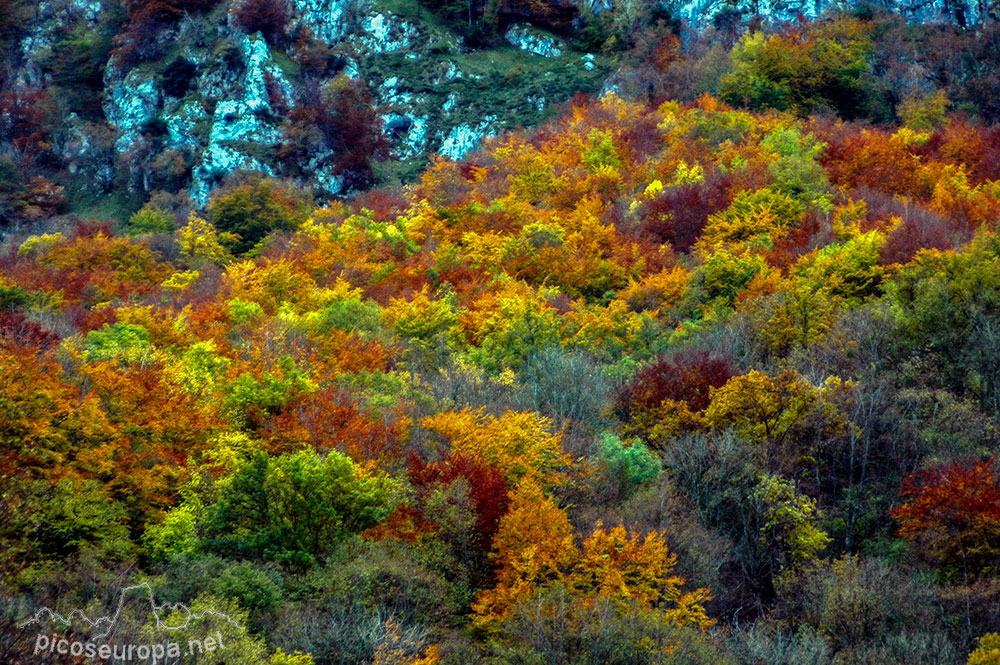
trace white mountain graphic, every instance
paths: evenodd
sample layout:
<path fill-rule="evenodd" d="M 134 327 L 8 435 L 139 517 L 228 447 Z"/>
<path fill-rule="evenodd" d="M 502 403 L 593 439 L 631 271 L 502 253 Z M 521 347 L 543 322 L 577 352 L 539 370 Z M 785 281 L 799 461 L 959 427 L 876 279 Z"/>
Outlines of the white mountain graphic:
<path fill-rule="evenodd" d="M 94 629 L 104 631 L 95 635 L 90 639 L 101 639 L 109 635 L 116 624 L 126 601 L 126 597 L 130 592 L 141 589 L 145 591 L 151 611 L 156 621 L 156 628 L 164 630 L 181 630 L 188 627 L 191 620 L 199 620 L 208 615 L 223 618 L 226 622 L 243 631 L 243 626 L 224 613 L 211 610 L 195 613 L 182 603 L 167 603 L 156 605 L 152 590 L 148 581 L 123 588 L 119 594 L 117 607 L 111 616 L 102 616 L 95 619 L 90 619 L 82 609 L 74 609 L 65 616 L 47 607 L 41 608 L 31 617 L 18 625 L 23 629 L 35 624 L 42 626 L 45 622 L 58 621 L 67 626 L 76 618 Z M 183 623 L 176 625 L 166 625 L 160 613 L 168 614 L 175 611 L 180 611 L 185 615 Z"/>

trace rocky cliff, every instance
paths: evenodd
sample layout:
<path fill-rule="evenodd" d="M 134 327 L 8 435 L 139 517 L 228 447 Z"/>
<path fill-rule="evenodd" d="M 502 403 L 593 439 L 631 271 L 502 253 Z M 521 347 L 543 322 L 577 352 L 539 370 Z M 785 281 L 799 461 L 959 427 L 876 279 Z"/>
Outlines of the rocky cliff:
<path fill-rule="evenodd" d="M 897 14 L 909 21 L 917 23 L 948 22 L 963 26 L 979 24 L 989 17 L 990 3 L 982 0 L 692 0 L 688 2 L 678 2 L 675 7 L 677 17 L 694 27 L 702 27 L 716 23 L 725 18 L 743 20 L 753 17 L 759 17 L 768 22 L 794 21 L 800 18 L 815 19 L 829 12 L 850 9 L 864 9 L 881 10 Z"/>
<path fill-rule="evenodd" d="M 577 92 L 596 92 L 608 70 L 604 57 L 571 49 L 563 39 L 527 24 L 511 24 L 501 45 L 475 50 L 425 7 L 413 2 L 360 2 L 356 0 L 295 0 L 281 40 L 237 28 L 225 4 L 203 14 L 189 13 L 162 31 L 159 57 L 128 62 L 113 51 L 102 70 L 100 114 L 87 118 L 69 108 L 59 151 L 72 173 L 106 191 L 126 179 L 131 190 L 175 189 L 182 185 L 199 204 L 225 175 L 240 168 L 277 176 L 289 175 L 327 195 L 342 194 L 348 187 L 333 167 L 336 146 L 328 146 L 292 169 L 275 157 L 296 106 L 307 102 L 305 91 L 341 79 L 365 81 L 391 149 L 390 159 L 378 167 L 381 179 L 405 178 L 420 169 L 433 152 L 457 160 L 475 147 L 481 139 L 511 126 L 531 125 L 542 119 L 553 103 L 564 101 Z M 21 42 L 14 87 L 26 91 L 53 85 L 53 59 L 69 40 L 96 39 L 109 9 L 96 0 L 52 0 L 38 4 Z M 302 53 L 306 41 L 323 50 L 324 66 L 306 73 Z"/>
<path fill-rule="evenodd" d="M 598 92 L 617 65 L 597 41 L 577 38 L 595 25 L 610 25 L 639 6 L 693 30 L 745 23 L 756 16 L 768 22 L 792 21 L 858 5 L 829 0 L 694 0 L 674 4 L 589 0 L 509 4 L 501 32 L 485 46 L 474 30 L 462 30 L 442 18 L 444 9 L 410 0 L 273 0 L 284 12 L 280 31 L 251 29 L 234 17 L 234 3 L 209 4 L 171 17 L 143 33 L 121 16 L 124 9 L 111 0 L 46 0 L 29 6 L 6 86 L 25 97 L 38 90 L 54 90 L 56 123 L 52 145 L 71 204 L 86 208 L 86 196 L 124 190 L 137 201 L 157 190 L 186 191 L 200 205 L 228 173 L 241 169 L 290 178 L 324 196 L 343 194 L 358 184 L 344 173 L 343 151 L 352 149 L 326 135 L 316 138 L 316 119 L 302 110 L 326 104 L 323 90 L 355 82 L 366 87 L 390 156 L 375 167 L 377 181 L 408 180 L 436 153 L 457 160 L 475 148 L 483 138 L 508 128 L 537 124 L 556 105 L 578 92 Z M 972 25 L 990 17 L 983 0 L 884 0 L 873 7 L 892 10 L 913 21 Z M 492 6 L 470 0 L 469 27 L 473 8 L 483 12 Z M 551 11 L 532 15 L 539 5 Z"/>

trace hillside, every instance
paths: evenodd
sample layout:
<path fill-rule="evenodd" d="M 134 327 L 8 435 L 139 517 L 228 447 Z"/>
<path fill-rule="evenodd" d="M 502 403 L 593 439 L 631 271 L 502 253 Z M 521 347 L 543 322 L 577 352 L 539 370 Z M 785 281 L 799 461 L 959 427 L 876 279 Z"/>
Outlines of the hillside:
<path fill-rule="evenodd" d="M 747 29 L 787 30 L 834 9 L 823 4 L 678 4 L 594 2 L 449 4 L 361 0 L 159 0 L 152 2 L 3 0 L 0 15 L 0 189 L 5 192 L 0 227 L 26 228 L 57 213 L 124 222 L 152 197 L 175 197 L 203 208 L 213 189 L 243 170 L 289 179 L 321 201 L 383 184 L 412 182 L 435 153 L 459 160 L 485 137 L 543 122 L 577 93 L 592 95 L 614 89 L 625 95 L 692 100 L 702 93 L 720 94 L 719 84 L 737 65 L 734 46 Z M 943 89 L 954 104 L 990 119 L 996 114 L 996 59 L 988 11 L 976 4 L 887 5 L 900 19 L 859 6 L 854 13 L 866 20 L 864 29 L 849 38 L 865 44 L 838 75 L 879 82 L 866 109 L 834 102 L 836 110 L 884 121 L 897 119 L 896 103 Z M 760 61 L 763 66 L 794 70 L 804 63 Z M 808 56 L 838 59 L 837 50 Z"/>
<path fill-rule="evenodd" d="M 835 662 L 962 663 L 975 638 L 996 628 L 997 492 L 988 459 L 996 452 L 997 369 L 994 351 L 1000 251 L 993 229 L 1000 205 L 994 131 L 953 119 L 934 129 L 868 129 L 849 123 L 729 109 L 712 99 L 648 107 L 608 96 L 600 103 L 581 101 L 536 132 L 506 136 L 463 162 L 436 161 L 403 196 L 381 191 L 314 210 L 281 186 L 254 180 L 212 201 L 214 225 L 242 234 L 235 245 L 194 212 L 178 232 L 115 236 L 101 225 L 29 238 L 3 256 L 4 456 L 8 579 L 25 590 L 47 578 L 70 590 L 79 582 L 64 564 L 80 556 L 99 562 L 98 579 L 140 560 L 158 592 L 176 598 L 186 588 L 237 601 L 254 630 L 244 638 L 251 652 L 308 650 L 316 663 L 369 662 L 377 645 L 355 632 L 390 612 L 405 636 L 399 648 L 452 662 L 520 662 L 552 648 L 529 597 L 566 620 L 577 656 L 612 647 L 636 655 L 612 662 L 656 662 L 657 647 L 681 640 L 694 662 L 795 662 L 817 649 Z M 288 505 L 282 487 L 324 460 L 351 468 L 342 490 L 361 493 L 348 504 L 309 484 L 294 491 L 330 515 Z M 266 489 L 283 526 L 244 506 L 256 488 Z M 250 233 L 265 213 L 288 228 L 252 248 Z M 321 627 L 329 611 L 355 626 L 346 632 Z M 749 632 L 717 632 L 709 627 L 756 620 Z M 677 560 L 662 568 L 664 546 Z"/>
<path fill-rule="evenodd" d="M 237 168 L 289 177 L 325 196 L 350 192 L 379 180 L 411 179 L 435 152 L 459 159 L 482 138 L 509 127 L 535 124 L 577 92 L 596 93 L 608 71 L 607 57 L 582 51 L 586 43 L 544 32 L 507 14 L 487 32 L 478 25 L 470 28 L 442 8 L 407 0 L 397 2 L 244 0 L 240 3 L 106 3 L 58 0 L 54 3 L 13 5 L 22 22 L 9 27 L 7 93 L 26 99 L 37 111 L 46 113 L 39 142 L 52 144 L 43 156 L 56 182 L 68 191 L 70 211 L 108 211 L 99 200 L 113 194 L 121 206 L 138 206 L 154 191 L 187 191 L 198 205 L 206 203 L 209 191 Z M 373 174 L 368 159 L 389 156 L 393 156 Z"/>

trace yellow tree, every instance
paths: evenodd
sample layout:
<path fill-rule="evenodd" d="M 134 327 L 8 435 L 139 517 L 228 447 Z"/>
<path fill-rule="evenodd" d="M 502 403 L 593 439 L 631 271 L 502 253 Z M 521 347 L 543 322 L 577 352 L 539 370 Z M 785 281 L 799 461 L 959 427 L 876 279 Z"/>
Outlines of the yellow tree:
<path fill-rule="evenodd" d="M 599 522 L 595 531 L 583 544 L 582 550 L 576 545 L 567 515 L 541 489 L 533 479 L 526 478 L 513 494 L 510 511 L 501 521 L 492 556 L 499 566 L 496 587 L 481 592 L 473 606 L 473 625 L 480 630 L 493 630 L 518 611 L 518 606 L 550 585 L 561 584 L 584 604 L 610 599 L 617 603 L 637 602 L 643 609 L 661 613 L 663 618 L 681 625 L 709 626 L 713 622 L 704 611 L 703 603 L 710 598 L 708 589 L 681 591 L 686 580 L 672 573 L 677 558 L 668 552 L 662 535 L 655 531 L 642 538 L 637 534 L 629 535 L 622 525 L 607 531 Z"/>
<path fill-rule="evenodd" d="M 725 385 L 712 391 L 711 402 L 704 415 L 708 424 L 715 428 L 731 427 L 746 438 L 758 442 L 783 439 L 813 408 L 817 400 L 817 390 L 793 372 L 785 372 L 774 377 L 752 369 L 748 374 L 732 378 Z"/>
<path fill-rule="evenodd" d="M 837 317 L 837 301 L 831 297 L 828 289 L 800 280 L 782 279 L 782 287 L 772 296 L 753 300 L 745 310 L 753 317 L 759 320 L 760 330 L 760 339 L 773 354 L 784 355 L 798 348 L 805 348 L 820 339 L 832 329 Z"/>
<path fill-rule="evenodd" d="M 1000 634 L 994 633 L 988 633 L 979 638 L 977 649 L 972 652 L 968 658 L 967 665 L 1000 665 Z"/>
<path fill-rule="evenodd" d="M 566 576 L 567 583 L 579 595 L 589 599 L 601 596 L 623 600 L 635 600 L 645 609 L 660 609 L 665 617 L 680 624 L 694 624 L 704 628 L 714 623 L 706 614 L 702 604 L 710 598 L 709 590 L 702 588 L 687 592 L 681 591 L 686 579 L 672 574 L 676 561 L 676 555 L 668 553 L 662 534 L 653 530 L 643 538 L 636 534 L 629 535 L 621 524 L 607 531 L 600 522 L 595 531 L 583 544 L 582 553 Z"/>
<path fill-rule="evenodd" d="M 216 264 L 224 264 L 233 260 L 230 252 L 219 242 L 222 238 L 212 224 L 192 213 L 189 218 L 188 224 L 180 229 L 175 233 L 180 249 L 181 256 L 191 265 Z"/>
<path fill-rule="evenodd" d="M 518 601 L 528 597 L 547 582 L 555 580 L 578 557 L 579 553 L 573 540 L 572 529 L 565 511 L 558 507 L 552 499 L 545 496 L 537 482 L 527 477 L 511 495 L 511 505 L 507 514 L 501 519 L 491 556 L 499 566 L 496 586 L 480 593 L 472 607 L 474 611 L 473 626 L 486 630 L 509 616 Z"/>
<path fill-rule="evenodd" d="M 422 290 L 413 294 L 410 300 L 403 298 L 392 298 L 389 306 L 385 311 L 385 317 L 400 335 L 411 338 L 426 339 L 448 329 L 457 322 L 457 317 L 446 301 L 430 299 L 426 283 Z"/>
<path fill-rule="evenodd" d="M 498 418 L 484 413 L 483 408 L 472 410 L 467 408 L 457 412 L 444 412 L 422 419 L 422 426 L 443 436 L 450 444 L 452 453 L 470 457 L 481 463 L 499 468 L 508 484 L 515 484 L 527 475 L 546 483 L 558 483 L 562 481 L 563 471 L 572 461 L 561 449 L 561 434 L 553 434 L 551 420 L 531 411 L 519 412 L 509 411 Z"/>
<path fill-rule="evenodd" d="M 815 449 L 821 440 L 847 433 L 852 426 L 845 417 L 842 406 L 845 397 L 853 384 L 830 376 L 822 386 L 815 387 L 794 372 L 785 372 L 772 376 L 753 370 L 747 374 L 730 379 L 725 385 L 711 391 L 711 402 L 704 412 L 704 420 L 709 427 L 716 429 L 731 429 L 747 440 L 759 445 L 766 460 L 786 465 L 815 464 Z"/>
<path fill-rule="evenodd" d="M 828 545 L 831 539 L 818 526 L 820 515 L 815 500 L 798 492 L 794 483 L 779 476 L 765 475 L 754 490 L 754 499 L 761 504 L 764 517 L 764 522 L 760 529 L 760 538 L 770 554 L 774 565 L 778 569 L 812 560 Z"/>

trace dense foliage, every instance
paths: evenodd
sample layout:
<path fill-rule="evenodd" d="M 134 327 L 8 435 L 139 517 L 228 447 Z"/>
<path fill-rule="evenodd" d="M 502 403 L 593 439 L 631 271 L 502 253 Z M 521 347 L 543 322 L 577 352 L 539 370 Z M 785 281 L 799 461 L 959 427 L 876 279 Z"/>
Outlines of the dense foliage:
<path fill-rule="evenodd" d="M 922 32 L 886 19 L 841 19 L 741 37 L 727 54 L 715 49 L 682 57 L 677 40 L 663 39 L 652 69 L 622 68 L 622 96 L 578 97 L 552 123 L 498 137 L 460 163 L 438 158 L 414 181 L 319 205 L 286 182 L 245 177 L 217 190 L 203 211 L 169 194 L 155 197 L 123 224 L 54 219 L 60 193 L 7 156 L 0 163 L 6 210 L 50 222 L 44 232 L 10 234 L 0 252 L 0 659 L 28 658 L 32 645 L 17 621 L 38 606 L 86 607 L 100 591 L 141 577 L 161 599 L 238 616 L 246 631 L 222 625 L 228 664 L 638 663 L 993 663 L 1000 652 L 1000 419 L 1000 131 L 970 78 L 943 76 L 943 88 L 876 105 L 884 79 L 870 75 L 892 30 Z M 310 126 L 317 141 L 342 142 L 352 169 L 368 174 L 357 153 L 380 149 L 371 114 L 358 87 L 340 83 L 317 93 L 335 109 L 299 117 L 284 157 L 296 161 Z M 11 100 L 0 115 L 27 156 L 41 142 L 45 97 L 27 105 Z M 714 72 L 716 95 L 668 92 L 683 77 L 693 81 L 720 52 L 731 66 Z M 181 5 L 129 7 L 130 21 L 166 21 Z M 179 60 L 171 78 L 179 91 L 191 69 Z M 650 45 L 640 35 L 627 58 Z"/>
<path fill-rule="evenodd" d="M 176 206 L 188 206 L 192 178 L 203 157 L 173 139 L 177 121 L 157 117 L 142 126 L 129 146 L 116 144 L 116 129 L 105 116 L 110 83 L 131 71 L 172 100 L 198 95 L 198 79 L 217 69 L 237 78 L 244 64 L 237 42 L 241 35 L 262 33 L 289 83 L 286 89 L 269 79 L 266 100 L 281 137 L 247 148 L 280 176 L 314 184 L 316 197 L 332 191 L 357 192 L 379 183 L 414 182 L 431 155 L 410 153 L 402 138 L 425 111 L 385 97 L 385 80 L 404 80 L 405 94 L 444 105 L 452 88 L 442 84 L 442 72 L 461 61 L 468 71 L 461 89 L 464 107 L 453 110 L 452 126 L 473 126 L 500 111 L 505 126 L 554 114 L 575 92 L 596 93 L 607 73 L 614 72 L 607 84 L 629 100 L 694 102 L 705 93 L 738 107 L 904 124 L 918 131 L 936 130 L 950 111 L 991 123 L 1000 119 L 1000 53 L 995 20 L 967 28 L 948 24 L 909 24 L 896 16 L 860 10 L 811 22 L 767 23 L 727 11 L 695 30 L 663 3 L 641 1 L 616 4 L 596 13 L 585 3 L 546 0 L 388 1 L 371 5 L 425 27 L 433 41 L 400 57 L 395 51 L 366 63 L 364 78 L 347 78 L 349 61 L 370 56 L 355 45 L 329 45 L 304 26 L 294 4 L 279 0 L 164 0 L 107 4 L 95 21 L 57 24 L 48 46 L 28 57 L 18 49 L 43 11 L 27 0 L 6 0 L 0 10 L 0 232 L 38 230 L 55 216 L 78 214 L 125 221 L 145 203 L 173 196 Z M 703 210 L 714 211 L 729 183 L 726 174 L 708 174 L 716 186 L 672 189 L 668 195 L 691 213 L 674 212 L 678 223 L 648 229 L 680 249 L 696 240 Z M 566 60 L 514 57 L 504 35 L 509 26 L 528 22 L 563 41 Z M 346 30 L 361 25 L 365 3 L 345 2 L 341 19 Z M 193 63 L 191 50 L 212 47 L 211 62 Z M 669 204 L 664 198 L 641 202 L 648 210 Z M 981 159 L 980 168 L 991 169 L 995 159 Z M 218 100 L 200 100 L 209 112 Z M 590 65 L 580 66 L 581 53 L 587 53 Z M 208 136 L 210 122 L 196 130 Z M 311 177 L 322 171 L 324 185 Z"/>

